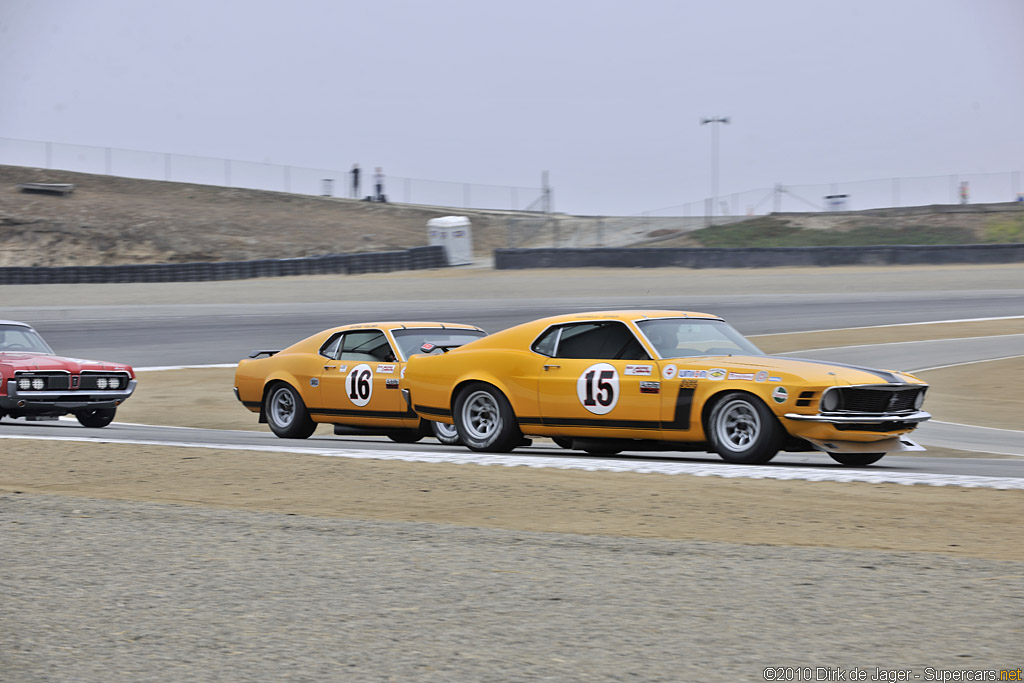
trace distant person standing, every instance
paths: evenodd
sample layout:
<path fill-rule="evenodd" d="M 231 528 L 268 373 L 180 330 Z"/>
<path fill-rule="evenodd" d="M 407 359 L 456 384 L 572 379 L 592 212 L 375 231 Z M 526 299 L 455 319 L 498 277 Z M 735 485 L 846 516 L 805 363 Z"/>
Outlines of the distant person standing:
<path fill-rule="evenodd" d="M 360 194 L 360 169 L 358 163 L 354 163 L 351 172 L 351 198 L 355 198 L 358 199 Z"/>
<path fill-rule="evenodd" d="M 384 175 L 381 167 L 376 167 L 374 178 L 375 186 L 375 200 L 378 202 L 386 202 L 386 198 L 384 192 Z"/>

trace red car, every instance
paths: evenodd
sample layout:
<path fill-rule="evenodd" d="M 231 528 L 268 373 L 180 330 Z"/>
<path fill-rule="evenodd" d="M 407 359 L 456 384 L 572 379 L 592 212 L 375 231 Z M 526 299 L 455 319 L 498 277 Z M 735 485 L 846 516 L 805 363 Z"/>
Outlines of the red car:
<path fill-rule="evenodd" d="M 23 417 L 29 420 L 50 419 L 73 413 L 82 425 L 88 427 L 105 427 L 114 419 L 117 406 L 133 394 L 137 383 L 133 369 L 129 365 L 57 356 L 36 331 L 27 324 L 0 319 L 0 419 L 6 416 L 14 418 Z"/>

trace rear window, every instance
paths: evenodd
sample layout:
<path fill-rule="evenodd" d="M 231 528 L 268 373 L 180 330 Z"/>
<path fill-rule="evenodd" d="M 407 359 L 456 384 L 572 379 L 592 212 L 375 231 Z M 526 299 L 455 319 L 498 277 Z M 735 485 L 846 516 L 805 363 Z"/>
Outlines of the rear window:
<path fill-rule="evenodd" d="M 392 330 L 392 335 L 396 342 L 403 360 L 408 359 L 411 355 L 423 353 L 419 349 L 425 342 L 449 344 L 466 344 L 487 335 L 481 330 L 434 328 L 411 328 L 405 329 Z"/>

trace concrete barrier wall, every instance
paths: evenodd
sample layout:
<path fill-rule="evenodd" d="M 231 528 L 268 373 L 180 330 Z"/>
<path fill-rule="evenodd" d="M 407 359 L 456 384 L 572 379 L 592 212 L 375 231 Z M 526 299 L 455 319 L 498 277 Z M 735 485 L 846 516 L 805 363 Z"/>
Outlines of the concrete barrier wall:
<path fill-rule="evenodd" d="M 447 267 L 447 256 L 442 246 L 415 247 L 402 251 L 341 254 L 299 258 L 225 262 L 200 262 L 173 264 L 139 264 L 106 266 L 34 267 L 0 267 L 0 284 L 60 284 L 206 281 L 321 274 L 352 274 Z"/>
<path fill-rule="evenodd" d="M 993 245 L 934 245 L 918 246 L 908 245 L 874 246 L 748 248 L 586 248 L 499 249 L 495 250 L 495 269 L 507 269 L 593 267 L 645 268 L 662 267 L 706 268 L 755 268 L 793 266 L 808 266 L 1014 263 L 1024 261 L 1024 244 L 997 244 Z"/>

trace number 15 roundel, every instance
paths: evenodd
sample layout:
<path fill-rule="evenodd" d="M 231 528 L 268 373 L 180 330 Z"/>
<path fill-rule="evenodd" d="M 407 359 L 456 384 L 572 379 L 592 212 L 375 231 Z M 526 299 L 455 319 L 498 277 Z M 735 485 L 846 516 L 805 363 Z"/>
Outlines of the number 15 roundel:
<path fill-rule="evenodd" d="M 373 378 L 373 372 L 371 368 L 368 364 L 361 364 L 353 368 L 346 378 L 345 383 L 347 395 L 350 401 L 355 405 L 361 407 L 366 406 L 369 402 L 372 394 Z"/>
<path fill-rule="evenodd" d="M 606 414 L 615 408 L 619 395 L 619 377 L 615 367 L 607 363 L 597 363 L 589 367 L 582 373 L 577 382 L 577 394 L 581 403 L 589 412 L 600 415 Z"/>

